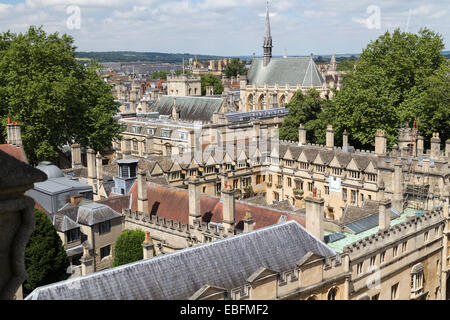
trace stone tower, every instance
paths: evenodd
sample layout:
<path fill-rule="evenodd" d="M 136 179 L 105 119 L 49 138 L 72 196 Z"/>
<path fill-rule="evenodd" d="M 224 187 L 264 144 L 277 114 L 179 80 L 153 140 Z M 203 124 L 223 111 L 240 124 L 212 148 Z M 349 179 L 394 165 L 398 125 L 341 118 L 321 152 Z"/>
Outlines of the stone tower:
<path fill-rule="evenodd" d="M 263 48 L 264 50 L 264 67 L 268 65 L 269 64 L 272 57 L 272 48 L 273 48 L 272 44 L 272 40 L 270 28 L 269 9 L 269 3 L 267 0 L 266 15 L 266 22 L 264 40 Z"/>

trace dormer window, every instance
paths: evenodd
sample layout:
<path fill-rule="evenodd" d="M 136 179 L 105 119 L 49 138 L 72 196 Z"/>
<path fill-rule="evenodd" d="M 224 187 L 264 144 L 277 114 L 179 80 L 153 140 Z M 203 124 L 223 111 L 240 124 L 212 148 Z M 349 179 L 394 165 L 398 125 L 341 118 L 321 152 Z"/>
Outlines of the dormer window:
<path fill-rule="evenodd" d="M 354 171 L 350 170 L 348 171 L 350 178 L 356 179 L 360 179 L 360 172 L 358 171 Z"/>
<path fill-rule="evenodd" d="M 161 136 L 163 137 L 170 138 L 171 132 L 171 130 L 169 129 L 162 129 L 161 132 Z"/>
<path fill-rule="evenodd" d="M 300 162 L 299 165 L 300 165 L 300 169 L 308 170 L 309 168 L 309 163 L 305 162 Z"/>
<path fill-rule="evenodd" d="M 372 182 L 376 182 L 377 180 L 377 175 L 375 174 L 366 174 L 367 178 L 367 181 Z"/>
<path fill-rule="evenodd" d="M 343 175 L 342 174 L 342 169 L 340 168 L 332 168 L 332 175 L 339 176 Z"/>
<path fill-rule="evenodd" d="M 316 166 L 316 171 L 322 173 L 324 173 L 326 168 L 326 166 L 324 165 L 316 165 L 315 168 Z"/>
<path fill-rule="evenodd" d="M 68 243 L 70 243 L 78 241 L 80 238 L 80 229 L 78 228 L 74 229 L 73 229 L 66 232 L 67 242 Z"/>
<path fill-rule="evenodd" d="M 289 167 L 293 168 L 295 164 L 295 161 L 291 160 L 285 160 L 285 164 L 288 168 Z"/>
<path fill-rule="evenodd" d="M 155 128 L 147 128 L 147 134 L 150 135 L 154 135 L 155 133 Z"/>
<path fill-rule="evenodd" d="M 179 131 L 179 138 L 182 140 L 188 140 L 188 132 L 184 131 Z"/>

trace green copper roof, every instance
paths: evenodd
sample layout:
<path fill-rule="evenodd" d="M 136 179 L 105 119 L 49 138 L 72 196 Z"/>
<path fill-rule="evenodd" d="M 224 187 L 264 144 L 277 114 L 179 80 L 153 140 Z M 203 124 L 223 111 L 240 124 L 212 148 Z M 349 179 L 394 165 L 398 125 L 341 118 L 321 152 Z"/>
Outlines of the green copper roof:
<path fill-rule="evenodd" d="M 365 231 L 358 234 L 353 234 L 346 232 L 342 232 L 346 237 L 334 242 L 326 244 L 338 253 L 342 253 L 344 247 L 358 241 L 359 240 L 372 235 L 378 232 L 379 227 L 377 226 L 373 228 Z M 407 207 L 404 212 L 400 216 L 400 217 L 396 219 L 391 221 L 391 226 L 401 223 L 405 221 L 407 216 L 419 212 L 419 210 L 412 209 Z M 332 234 L 332 232 L 324 231 L 324 235 L 328 235 Z"/>
<path fill-rule="evenodd" d="M 316 65 L 311 57 L 292 57 L 288 58 L 272 58 L 269 64 L 265 68 L 263 65 L 263 59 L 259 58 L 254 58 L 248 74 L 249 84 L 251 85 L 255 84 L 261 86 L 265 84 L 272 85 L 278 84 L 280 86 L 284 86 L 287 84 L 293 86 L 299 85 L 302 86 L 323 86 L 324 81 Z"/>

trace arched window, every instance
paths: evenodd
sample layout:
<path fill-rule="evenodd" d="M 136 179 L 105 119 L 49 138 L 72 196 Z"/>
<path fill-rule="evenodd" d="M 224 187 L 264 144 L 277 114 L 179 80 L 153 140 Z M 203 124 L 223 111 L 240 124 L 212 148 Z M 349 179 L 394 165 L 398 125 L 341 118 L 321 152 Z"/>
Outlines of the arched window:
<path fill-rule="evenodd" d="M 257 104 L 257 108 L 255 109 L 259 110 L 263 110 L 264 106 L 264 96 L 265 95 L 261 94 L 258 99 Z"/>
<path fill-rule="evenodd" d="M 318 300 L 317 296 L 315 295 L 311 295 L 305 300 Z"/>
<path fill-rule="evenodd" d="M 336 300 L 336 299 L 338 292 L 338 288 L 334 287 L 330 289 L 328 293 L 327 298 L 329 300 Z"/>
<path fill-rule="evenodd" d="M 412 269 L 411 270 L 411 297 L 415 297 L 423 293 L 424 277 L 424 271 L 423 273 L 424 268 L 423 264 L 419 263 L 415 265 L 414 265 Z"/>
<path fill-rule="evenodd" d="M 254 100 L 253 94 L 249 94 L 247 98 L 246 109 L 246 111 L 252 111 L 253 109 L 253 98 Z"/>

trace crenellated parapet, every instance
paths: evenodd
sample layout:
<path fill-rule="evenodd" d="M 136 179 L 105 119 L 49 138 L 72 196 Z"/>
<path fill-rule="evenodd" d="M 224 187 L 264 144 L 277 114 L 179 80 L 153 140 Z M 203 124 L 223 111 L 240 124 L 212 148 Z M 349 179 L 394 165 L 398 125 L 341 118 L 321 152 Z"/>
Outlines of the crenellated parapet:
<path fill-rule="evenodd" d="M 155 215 L 145 214 L 145 213 L 128 209 L 123 209 L 122 212 L 125 217 L 125 221 L 128 222 L 138 224 L 149 228 L 156 229 L 172 233 L 176 233 L 187 236 L 189 233 L 188 225 L 175 220 L 159 217 Z"/>
<path fill-rule="evenodd" d="M 436 208 L 438 209 L 418 215 L 407 217 L 407 220 L 390 227 L 387 231 L 380 231 L 344 247 L 343 252 L 349 255 L 351 259 L 355 259 L 361 256 L 367 256 L 370 252 L 374 252 L 397 242 L 401 242 L 411 236 L 416 236 L 427 231 L 429 229 L 441 224 L 443 227 L 444 220 L 442 213 L 442 208 Z"/>

